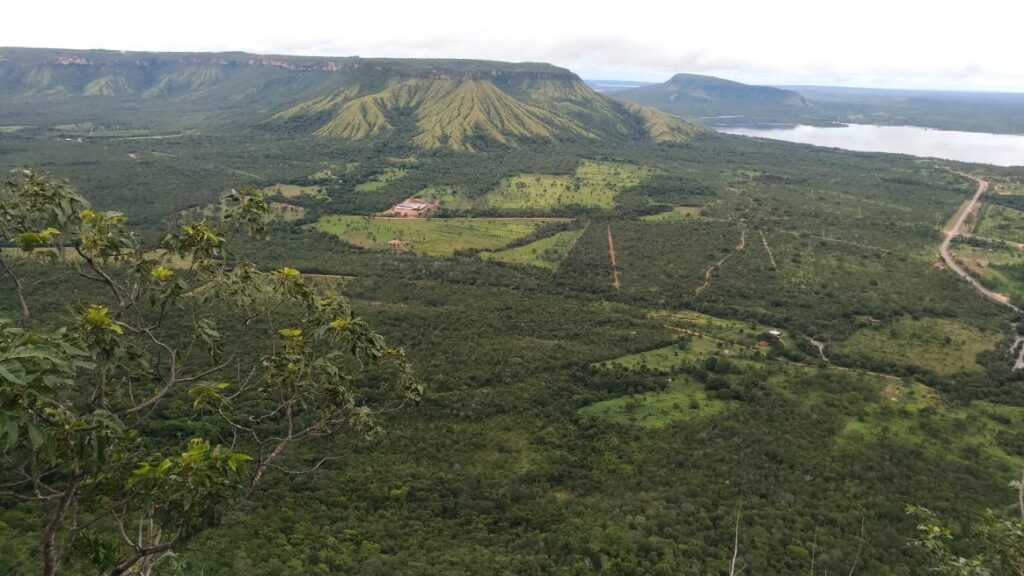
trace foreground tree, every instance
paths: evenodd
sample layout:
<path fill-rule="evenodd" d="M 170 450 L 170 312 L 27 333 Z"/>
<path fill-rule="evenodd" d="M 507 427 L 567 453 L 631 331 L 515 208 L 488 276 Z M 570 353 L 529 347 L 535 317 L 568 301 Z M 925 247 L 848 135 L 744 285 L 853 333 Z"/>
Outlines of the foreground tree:
<path fill-rule="evenodd" d="M 0 499 L 37 501 L 40 517 L 42 573 L 51 576 L 65 567 L 89 565 L 106 574 L 149 574 L 157 561 L 200 531 L 216 524 L 227 510 L 248 498 L 268 473 L 283 469 L 282 458 L 304 441 L 353 429 L 365 435 L 375 431 L 374 416 L 418 399 L 422 391 L 400 349 L 388 347 L 383 338 L 353 314 L 346 299 L 326 281 L 314 283 L 289 267 L 266 273 L 230 257 L 227 238 L 235 230 L 258 236 L 267 233 L 268 207 L 259 191 L 232 192 L 225 199 L 217 219 L 203 218 L 181 224 L 155 247 L 146 248 L 119 213 L 95 211 L 66 183 L 32 171 L 18 171 L 0 193 L 0 236 L 10 244 L 0 254 L 0 270 L 14 287 L 20 308 L 20 321 L 0 320 Z M 53 288 L 47 284 L 32 285 L 20 270 L 67 269 L 81 282 L 101 286 L 103 297 L 71 306 L 58 327 L 43 328 L 32 304 L 34 293 Z M 182 441 L 155 433 L 170 406 L 189 406 L 184 427 L 205 432 Z M 316 469 L 331 457 L 323 454 L 306 469 Z"/>
<path fill-rule="evenodd" d="M 1006 517 L 991 510 L 987 511 L 972 528 L 981 552 L 973 558 L 964 558 L 954 553 L 949 547 L 953 539 L 952 531 L 944 526 L 938 516 L 934 512 L 922 507 L 908 507 L 908 513 L 918 520 L 918 537 L 911 541 L 910 545 L 923 551 L 931 564 L 930 571 L 943 576 L 976 576 L 1011 575 L 1024 576 L 1024 476 L 1009 485 L 1016 491 L 1018 509 L 1014 517 Z"/>

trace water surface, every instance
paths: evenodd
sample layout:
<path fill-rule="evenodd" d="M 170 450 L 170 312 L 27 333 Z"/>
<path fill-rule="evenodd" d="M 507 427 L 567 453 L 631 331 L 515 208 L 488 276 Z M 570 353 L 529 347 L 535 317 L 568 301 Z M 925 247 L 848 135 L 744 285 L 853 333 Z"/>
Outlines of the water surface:
<path fill-rule="evenodd" d="M 1007 166 L 1024 166 L 1024 136 L 1015 135 L 949 131 L 909 126 L 884 126 L 860 124 L 851 124 L 838 127 L 819 127 L 803 125 L 780 127 L 776 126 L 768 127 L 718 126 L 716 130 L 725 133 L 767 138 L 856 151 L 897 153 L 959 161 Z"/>

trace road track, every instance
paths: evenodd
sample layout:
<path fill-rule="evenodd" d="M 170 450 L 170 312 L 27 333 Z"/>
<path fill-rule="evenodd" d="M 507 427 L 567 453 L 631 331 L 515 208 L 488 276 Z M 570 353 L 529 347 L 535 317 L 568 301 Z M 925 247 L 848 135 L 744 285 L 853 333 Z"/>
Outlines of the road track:
<path fill-rule="evenodd" d="M 965 279 L 980 293 L 991 300 L 1006 306 L 1018 313 L 1023 312 L 1020 308 L 1010 302 L 1008 298 L 983 286 L 977 279 L 972 276 L 955 261 L 949 250 L 952 240 L 961 235 L 960 231 L 968 215 L 974 211 L 978 202 L 988 187 L 988 182 L 979 178 L 965 174 L 957 173 L 978 182 L 978 187 L 973 197 L 959 212 L 954 223 L 945 233 L 945 237 L 940 247 L 940 256 L 947 266 L 958 275 Z"/>
<path fill-rule="evenodd" d="M 612 285 L 615 290 L 619 291 L 621 286 L 620 279 L 620 275 L 616 260 L 616 254 L 610 224 L 607 227 L 607 237 L 610 257 L 613 273 Z"/>

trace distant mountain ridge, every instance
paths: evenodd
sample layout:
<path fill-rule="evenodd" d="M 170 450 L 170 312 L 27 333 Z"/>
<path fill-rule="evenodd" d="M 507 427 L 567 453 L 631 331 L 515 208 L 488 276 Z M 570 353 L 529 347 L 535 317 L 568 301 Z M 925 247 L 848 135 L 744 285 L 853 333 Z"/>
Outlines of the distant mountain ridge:
<path fill-rule="evenodd" d="M 360 140 L 378 137 L 405 137 L 419 147 L 472 151 L 487 145 L 515 146 L 525 142 L 551 142 L 608 139 L 683 142 L 705 130 L 659 111 L 625 104 L 596 93 L 569 70 L 542 63 L 512 63 L 465 60 L 368 59 L 357 57 L 266 56 L 241 53 L 154 53 L 11 48 L 0 48 L 0 98 L 9 102 L 66 102 L 88 97 L 97 108 L 124 102 L 137 106 L 181 106 L 193 110 L 243 115 L 271 128 L 305 132 L 319 138 Z"/>
<path fill-rule="evenodd" d="M 643 105 L 652 106 L 667 112 L 689 118 L 723 115 L 742 115 L 761 116 L 805 110 L 815 105 L 796 91 L 764 86 L 756 86 L 710 76 L 679 73 L 664 83 L 613 92 L 615 98 Z"/>

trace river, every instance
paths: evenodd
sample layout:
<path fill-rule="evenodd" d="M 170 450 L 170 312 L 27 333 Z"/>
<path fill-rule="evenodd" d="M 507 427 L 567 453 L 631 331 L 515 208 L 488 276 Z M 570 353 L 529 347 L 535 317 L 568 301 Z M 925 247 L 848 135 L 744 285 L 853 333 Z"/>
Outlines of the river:
<path fill-rule="evenodd" d="M 950 131 L 910 126 L 885 126 L 862 124 L 849 124 L 835 127 L 819 127 L 803 125 L 791 126 L 712 126 L 717 130 L 724 133 L 781 140 L 856 151 L 897 153 L 923 157 L 1006 166 L 1024 166 L 1024 136 L 1014 135 Z"/>

